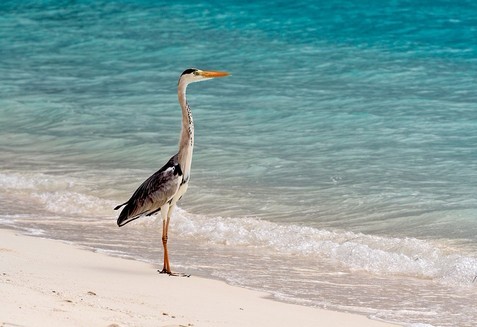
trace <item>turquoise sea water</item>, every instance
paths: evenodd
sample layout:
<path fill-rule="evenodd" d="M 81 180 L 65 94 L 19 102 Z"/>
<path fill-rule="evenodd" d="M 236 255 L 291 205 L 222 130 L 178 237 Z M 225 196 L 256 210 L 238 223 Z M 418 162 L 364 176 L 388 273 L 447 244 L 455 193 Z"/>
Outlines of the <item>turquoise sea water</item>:
<path fill-rule="evenodd" d="M 161 266 L 160 221 L 141 219 L 120 229 L 115 224 L 117 213 L 111 208 L 125 201 L 141 182 L 166 162 L 177 150 L 181 116 L 176 93 L 177 78 L 188 67 L 230 71 L 231 77 L 189 86 L 188 97 L 196 123 L 196 141 L 190 187 L 172 221 L 170 240 L 173 268 L 225 280 L 233 284 L 268 291 L 277 299 L 333 309 L 363 313 L 371 317 L 420 326 L 473 326 L 477 318 L 475 305 L 477 265 L 477 4 L 472 1 L 333 1 L 255 2 L 247 4 L 237 1 L 187 2 L 135 1 L 8 1 L 0 3 L 0 223 L 4 226 L 81 244 L 109 253 L 148 261 Z"/>

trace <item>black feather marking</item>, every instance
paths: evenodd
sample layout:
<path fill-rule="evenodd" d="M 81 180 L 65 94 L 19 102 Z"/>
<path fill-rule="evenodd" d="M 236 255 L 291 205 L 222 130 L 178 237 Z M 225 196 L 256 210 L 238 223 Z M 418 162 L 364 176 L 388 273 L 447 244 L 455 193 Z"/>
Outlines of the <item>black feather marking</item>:
<path fill-rule="evenodd" d="M 182 170 L 180 166 L 180 164 L 176 164 L 174 167 L 174 173 L 175 177 L 177 175 L 182 176 L 183 174 Z"/>
<path fill-rule="evenodd" d="M 120 228 L 121 227 L 132 221 L 136 220 L 136 219 L 140 218 L 140 214 L 139 216 L 137 216 L 125 221 L 119 221 L 119 220 L 118 218 L 117 224 Z"/>
<path fill-rule="evenodd" d="M 180 185 L 182 186 L 182 185 L 187 183 L 189 181 L 189 177 L 185 178 L 183 178 Z"/>
<path fill-rule="evenodd" d="M 127 204 L 128 204 L 129 201 L 126 202 L 115 207 L 114 210 L 118 210 L 119 209 L 123 206 Z"/>
<path fill-rule="evenodd" d="M 158 208 L 158 209 L 147 214 L 146 215 L 146 216 L 150 216 L 160 211 L 161 209 L 162 208 Z"/>
<path fill-rule="evenodd" d="M 194 68 L 188 68 L 190 69 L 186 69 L 181 75 L 181 76 L 184 75 L 193 73 L 199 70 Z"/>

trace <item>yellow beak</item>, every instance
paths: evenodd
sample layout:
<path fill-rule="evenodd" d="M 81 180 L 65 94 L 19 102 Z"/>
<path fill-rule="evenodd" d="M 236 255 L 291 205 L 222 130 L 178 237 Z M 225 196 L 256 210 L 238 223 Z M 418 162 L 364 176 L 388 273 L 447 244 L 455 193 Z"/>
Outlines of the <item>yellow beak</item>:
<path fill-rule="evenodd" d="M 199 74 L 204 77 L 208 78 L 212 78 L 223 77 L 230 75 L 228 72 L 210 71 L 199 71 Z"/>

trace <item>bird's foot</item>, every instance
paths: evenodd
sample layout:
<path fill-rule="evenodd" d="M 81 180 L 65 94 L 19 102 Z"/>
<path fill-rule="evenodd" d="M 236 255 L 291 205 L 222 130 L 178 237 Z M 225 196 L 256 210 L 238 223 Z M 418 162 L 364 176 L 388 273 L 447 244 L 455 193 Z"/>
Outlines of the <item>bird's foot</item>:
<path fill-rule="evenodd" d="M 192 276 L 190 274 L 180 273 L 174 273 L 170 271 L 168 271 L 165 269 L 161 270 L 156 270 L 161 274 L 168 274 L 169 276 L 182 277 L 188 277 Z"/>

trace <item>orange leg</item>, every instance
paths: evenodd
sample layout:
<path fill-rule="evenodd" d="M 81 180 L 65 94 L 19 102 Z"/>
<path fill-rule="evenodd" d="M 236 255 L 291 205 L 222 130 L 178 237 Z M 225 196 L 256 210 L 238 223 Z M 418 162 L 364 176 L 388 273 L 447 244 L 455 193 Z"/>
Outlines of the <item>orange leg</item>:
<path fill-rule="evenodd" d="M 168 237 L 168 229 L 169 225 L 170 217 L 167 217 L 167 219 L 163 221 L 163 227 L 162 240 L 164 252 L 164 259 L 163 270 L 159 272 L 163 273 L 166 273 L 170 275 L 172 274 L 170 267 L 167 245 Z"/>
<path fill-rule="evenodd" d="M 177 273 L 172 273 L 170 266 L 168 252 L 167 246 L 168 236 L 168 230 L 170 219 L 170 217 L 167 217 L 163 222 L 163 232 L 162 239 L 164 251 L 164 263 L 162 271 L 158 271 L 162 274 L 163 273 L 167 274 L 171 276 L 175 276 L 190 277 L 190 275 L 189 274 Z"/>

